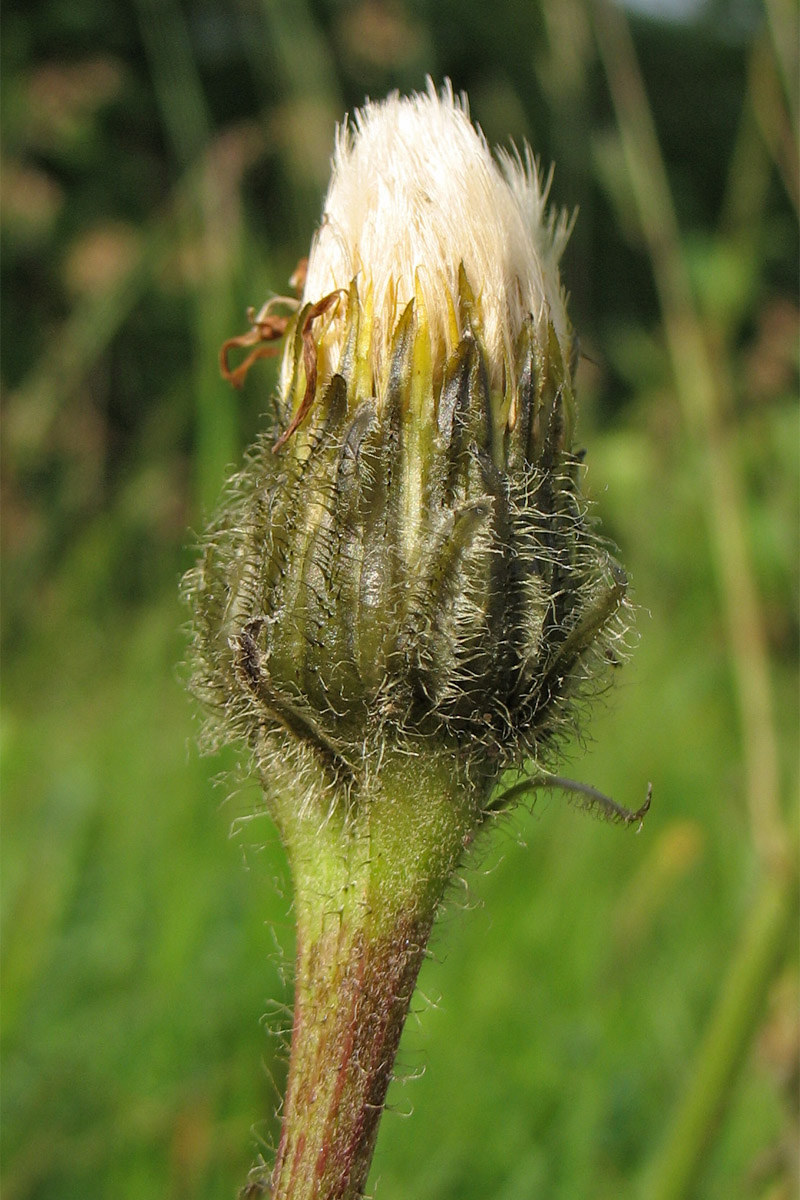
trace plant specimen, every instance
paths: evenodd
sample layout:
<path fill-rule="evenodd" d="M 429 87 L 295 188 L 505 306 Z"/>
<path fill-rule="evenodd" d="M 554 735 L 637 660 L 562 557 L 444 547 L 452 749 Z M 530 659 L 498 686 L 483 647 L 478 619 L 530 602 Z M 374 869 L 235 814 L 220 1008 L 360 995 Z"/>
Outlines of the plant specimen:
<path fill-rule="evenodd" d="M 246 741 L 288 854 L 293 879 L 298 942 L 292 1046 L 281 1137 L 274 1168 L 256 1167 L 244 1194 L 283 1200 L 329 1200 L 362 1195 L 402 1026 L 436 912 L 453 874 L 486 819 L 530 787 L 566 784 L 552 771 L 586 697 L 603 686 L 619 657 L 627 625 L 626 576 L 592 528 L 580 492 L 581 455 L 574 449 L 576 348 L 557 265 L 570 228 L 564 215 L 547 215 L 547 193 L 530 152 L 493 157 L 462 101 L 429 86 L 427 93 L 368 105 L 339 130 L 324 216 L 297 279 L 298 302 L 274 299 L 252 318 L 251 330 L 223 347 L 223 369 L 238 384 L 259 357 L 283 347 L 280 382 L 268 426 L 249 454 L 204 538 L 201 560 L 185 581 L 194 624 L 194 685 L 208 710 L 210 739 Z M 585 787 L 582 800 L 626 822 L 641 819 Z M 228 362 L 237 348 L 249 351 L 236 370 Z M 501 790 L 509 770 L 519 781 Z"/>

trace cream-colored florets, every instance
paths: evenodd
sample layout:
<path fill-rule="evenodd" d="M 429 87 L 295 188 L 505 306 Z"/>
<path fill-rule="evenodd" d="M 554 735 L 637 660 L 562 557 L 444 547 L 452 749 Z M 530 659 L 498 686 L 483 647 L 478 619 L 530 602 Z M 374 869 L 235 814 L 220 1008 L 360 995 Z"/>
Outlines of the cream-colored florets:
<path fill-rule="evenodd" d="M 368 104 L 337 130 L 332 176 L 321 221 L 310 255 L 303 299 L 312 303 L 357 278 L 360 297 L 371 291 L 374 319 L 372 349 L 377 374 L 388 356 L 388 343 L 398 318 L 415 293 L 423 299 L 434 345 L 450 349 L 450 323 L 461 264 L 478 301 L 487 356 L 492 365 L 507 362 L 523 321 L 530 314 L 543 323 L 551 321 L 565 351 L 569 344 L 569 327 L 557 264 L 568 235 L 568 223 L 563 213 L 555 220 L 546 215 L 546 185 L 542 187 L 531 152 L 492 156 L 483 134 L 470 123 L 466 99 L 455 97 L 449 84 L 438 94 L 430 81 L 426 93 Z M 325 342 L 335 339 L 340 315 L 334 318 Z"/>

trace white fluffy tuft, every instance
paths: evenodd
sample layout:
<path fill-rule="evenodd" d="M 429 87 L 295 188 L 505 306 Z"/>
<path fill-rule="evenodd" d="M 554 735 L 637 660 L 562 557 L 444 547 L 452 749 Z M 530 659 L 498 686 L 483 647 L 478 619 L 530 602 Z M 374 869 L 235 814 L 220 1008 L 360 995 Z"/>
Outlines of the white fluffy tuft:
<path fill-rule="evenodd" d="M 465 97 L 455 98 L 448 82 L 439 95 L 429 79 L 427 92 L 402 98 L 394 93 L 381 103 L 368 103 L 338 129 L 332 174 L 321 223 L 311 249 L 303 300 L 313 302 L 337 289 L 346 289 L 357 275 L 361 295 L 372 288 L 375 319 L 373 353 L 383 361 L 396 320 L 415 293 L 415 280 L 424 300 L 433 339 L 446 345 L 448 314 L 458 291 L 458 271 L 462 263 L 480 305 L 486 349 L 492 364 L 507 362 L 522 323 L 529 313 L 540 321 L 551 320 L 565 351 L 571 337 L 557 262 L 569 233 L 566 217 L 547 218 L 546 203 L 549 180 L 542 186 L 530 149 L 524 155 L 501 153 L 495 161 L 481 131 L 471 124 Z"/>

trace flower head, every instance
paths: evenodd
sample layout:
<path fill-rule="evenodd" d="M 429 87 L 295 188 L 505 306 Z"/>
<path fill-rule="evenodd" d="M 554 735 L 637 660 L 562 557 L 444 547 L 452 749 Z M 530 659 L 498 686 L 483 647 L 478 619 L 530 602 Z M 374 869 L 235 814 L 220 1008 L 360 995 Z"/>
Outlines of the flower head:
<path fill-rule="evenodd" d="M 254 449 L 206 543 L 204 556 L 190 583 L 197 605 L 198 686 L 231 727 L 263 745 L 266 731 L 292 734 L 357 774 L 386 744 L 424 738 L 470 759 L 485 774 L 531 759 L 541 763 L 569 723 L 573 700 L 596 675 L 618 630 L 626 580 L 587 526 L 578 486 L 579 458 L 573 451 L 572 338 L 557 263 L 569 230 L 565 216 L 550 217 L 531 153 L 493 158 L 481 133 L 470 123 L 465 102 L 429 87 L 427 93 L 368 105 L 338 130 L 331 183 L 311 250 L 299 310 L 288 322 L 274 430 Z"/>

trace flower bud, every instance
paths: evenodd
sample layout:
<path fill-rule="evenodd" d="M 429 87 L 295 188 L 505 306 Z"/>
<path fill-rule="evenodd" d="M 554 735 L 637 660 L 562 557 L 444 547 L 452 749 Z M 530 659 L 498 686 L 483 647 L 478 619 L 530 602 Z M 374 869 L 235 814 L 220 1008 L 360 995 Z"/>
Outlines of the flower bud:
<path fill-rule="evenodd" d="M 356 778 L 390 746 L 423 744 L 457 756 L 488 781 L 506 767 L 549 763 L 561 736 L 572 729 L 576 698 L 593 686 L 623 625 L 626 579 L 590 528 L 579 489 L 580 455 L 574 450 L 576 348 L 557 268 L 569 222 L 546 214 L 546 191 L 530 153 L 494 157 L 449 88 L 437 95 L 430 86 L 426 94 L 368 105 L 338 131 L 330 190 L 310 253 L 302 298 L 286 326 L 274 424 L 252 449 L 205 541 L 202 560 L 188 582 L 195 618 L 197 688 L 222 718 L 220 727 L 263 747 L 271 732 L 294 739 Z M 274 337 L 275 320 L 259 325 L 239 345 Z"/>

